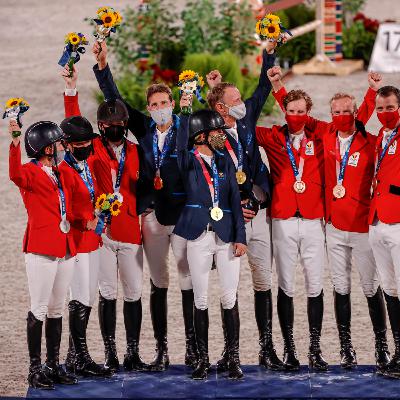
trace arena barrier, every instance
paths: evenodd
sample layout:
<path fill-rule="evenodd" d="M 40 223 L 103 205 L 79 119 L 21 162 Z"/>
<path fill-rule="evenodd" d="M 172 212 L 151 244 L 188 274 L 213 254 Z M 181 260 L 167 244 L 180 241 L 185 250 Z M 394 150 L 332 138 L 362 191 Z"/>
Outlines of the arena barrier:
<path fill-rule="evenodd" d="M 383 398 L 400 398 L 400 380 L 392 379 L 376 375 L 374 366 L 360 366 L 353 370 L 347 371 L 337 366 L 331 366 L 329 371 L 325 373 L 310 373 L 307 366 L 302 366 L 300 372 L 288 373 L 267 371 L 262 367 L 252 365 L 242 367 L 245 375 L 244 380 L 236 381 L 227 380 L 227 374 L 216 374 L 215 369 L 210 372 L 209 377 L 206 381 L 193 381 L 190 377 L 191 370 L 184 366 L 172 365 L 167 372 L 157 373 L 126 373 L 122 372 L 109 379 L 81 379 L 79 384 L 71 386 L 57 385 L 55 390 L 48 390 L 28 389 L 27 398 L 102 398 L 161 399 L 244 399 L 255 398 L 259 399 L 278 398 Z"/>

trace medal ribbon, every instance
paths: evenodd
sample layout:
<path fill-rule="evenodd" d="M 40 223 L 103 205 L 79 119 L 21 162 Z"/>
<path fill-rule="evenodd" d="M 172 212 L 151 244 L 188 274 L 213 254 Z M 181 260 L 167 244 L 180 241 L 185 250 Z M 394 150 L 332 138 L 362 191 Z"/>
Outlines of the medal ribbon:
<path fill-rule="evenodd" d="M 349 156 L 350 148 L 355 136 L 353 136 L 349 141 L 342 159 L 340 153 L 340 142 L 338 136 L 336 139 L 336 170 L 337 182 L 338 186 L 343 184 L 345 170 L 346 168 Z"/>
<path fill-rule="evenodd" d="M 386 143 L 383 149 L 379 155 L 380 156 L 377 156 L 376 164 L 374 177 L 376 177 L 377 174 L 380 168 L 382 161 L 385 156 L 392 141 L 395 135 L 397 134 L 398 128 L 394 129 L 396 130 L 393 130 L 386 142 Z"/>
<path fill-rule="evenodd" d="M 123 150 L 122 148 L 120 160 L 118 166 L 118 170 L 116 178 L 115 175 L 115 171 L 116 170 L 112 169 L 113 186 L 114 192 L 118 193 L 119 192 L 121 183 L 122 175 L 125 163 L 126 155 L 126 143 L 124 143 Z"/>
<path fill-rule="evenodd" d="M 174 126 L 173 123 L 170 127 L 168 132 L 162 149 L 161 154 L 160 153 L 158 145 L 158 138 L 157 131 L 156 127 L 154 130 L 153 137 L 153 152 L 154 160 L 156 168 L 156 175 L 160 177 L 160 167 L 161 167 L 163 163 L 165 158 L 169 151 L 170 145 L 174 131 Z"/>
<path fill-rule="evenodd" d="M 242 171 L 243 169 L 243 148 L 240 142 L 240 140 L 237 141 L 238 149 L 238 155 L 237 157 L 228 139 L 226 139 L 225 144 L 225 146 L 234 164 L 237 171 Z"/>
<path fill-rule="evenodd" d="M 93 180 L 90 171 L 89 167 L 86 160 L 83 161 L 84 167 L 84 171 L 80 169 L 78 164 L 75 162 L 69 152 L 68 151 L 65 155 L 64 160 L 70 165 L 74 168 L 81 178 L 89 192 L 92 203 L 94 202 L 95 196 L 95 192 Z"/>
<path fill-rule="evenodd" d="M 207 182 L 210 192 L 211 198 L 213 203 L 213 207 L 218 207 L 219 201 L 219 182 L 218 171 L 213 157 L 211 163 L 211 167 L 213 175 L 213 181 L 202 158 L 197 149 L 193 152 L 195 156 L 199 162 L 202 168 L 203 174 Z"/>
<path fill-rule="evenodd" d="M 300 155 L 300 160 L 298 168 L 296 162 L 296 161 L 292 148 L 292 144 L 291 146 L 289 135 L 286 135 L 286 147 L 289 158 L 294 174 L 296 181 L 301 181 L 303 173 L 304 165 L 304 156 L 305 148 L 307 143 L 307 139 L 305 135 L 301 141 L 300 150 L 301 148 Z"/>

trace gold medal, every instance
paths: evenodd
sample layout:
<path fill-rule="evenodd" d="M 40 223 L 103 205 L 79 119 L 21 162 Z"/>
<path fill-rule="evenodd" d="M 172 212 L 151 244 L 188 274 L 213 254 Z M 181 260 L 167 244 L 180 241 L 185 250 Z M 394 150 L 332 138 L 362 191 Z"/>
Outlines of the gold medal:
<path fill-rule="evenodd" d="M 306 190 L 306 186 L 305 182 L 300 180 L 301 181 L 295 181 L 293 185 L 293 188 L 296 193 L 302 193 Z"/>
<path fill-rule="evenodd" d="M 236 177 L 238 185 L 239 184 L 243 184 L 245 183 L 247 178 L 245 172 L 243 171 L 239 171 L 239 169 L 236 173 Z"/>
<path fill-rule="evenodd" d="M 335 198 L 339 199 L 344 197 L 346 192 L 346 190 L 344 186 L 340 184 L 337 184 L 333 189 L 333 194 Z"/>
<path fill-rule="evenodd" d="M 222 219 L 223 217 L 223 210 L 218 207 L 213 207 L 210 212 L 210 214 L 211 218 L 215 221 L 218 221 Z"/>
<path fill-rule="evenodd" d="M 161 177 L 159 176 L 155 176 L 154 180 L 153 184 L 154 182 L 154 188 L 157 190 L 161 190 L 163 187 L 163 181 Z"/>

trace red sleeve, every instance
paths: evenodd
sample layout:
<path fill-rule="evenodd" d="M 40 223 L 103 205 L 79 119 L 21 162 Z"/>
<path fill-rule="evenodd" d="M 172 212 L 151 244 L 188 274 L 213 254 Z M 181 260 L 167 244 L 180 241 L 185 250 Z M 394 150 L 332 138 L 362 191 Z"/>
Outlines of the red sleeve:
<path fill-rule="evenodd" d="M 283 105 L 283 101 L 287 94 L 285 87 L 282 87 L 279 91 L 275 92 L 276 91 L 273 91 L 273 95 L 276 100 L 280 106 L 282 111 L 285 113 L 285 110 Z"/>
<path fill-rule="evenodd" d="M 256 126 L 256 139 L 258 143 L 259 146 L 263 147 L 267 145 L 268 137 L 272 132 L 272 128 L 268 128 L 264 127 Z"/>
<path fill-rule="evenodd" d="M 18 187 L 22 189 L 29 190 L 30 188 L 30 177 L 27 169 L 22 166 L 21 161 L 21 145 L 15 146 L 11 142 L 9 153 L 9 176 L 11 181 L 15 183 Z"/>
<path fill-rule="evenodd" d="M 369 88 L 366 93 L 364 97 L 364 99 L 358 110 L 357 119 L 361 121 L 364 125 L 367 124 L 375 109 L 375 101 L 376 93 L 373 89 Z"/>
<path fill-rule="evenodd" d="M 78 92 L 75 96 L 66 96 L 64 93 L 64 99 L 65 117 L 67 118 L 73 116 L 80 116 L 81 114 L 79 106 Z"/>

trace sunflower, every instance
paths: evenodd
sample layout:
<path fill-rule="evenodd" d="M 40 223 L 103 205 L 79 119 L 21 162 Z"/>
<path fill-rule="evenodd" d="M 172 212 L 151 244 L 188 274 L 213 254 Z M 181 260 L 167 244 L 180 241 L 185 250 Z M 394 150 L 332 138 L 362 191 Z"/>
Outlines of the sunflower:
<path fill-rule="evenodd" d="M 202 76 L 198 76 L 198 84 L 200 87 L 201 89 L 204 85 L 204 81 Z"/>
<path fill-rule="evenodd" d="M 117 25 L 121 23 L 122 21 L 122 17 L 120 13 L 116 11 L 114 13 L 116 20 L 115 24 Z"/>
<path fill-rule="evenodd" d="M 280 20 L 279 16 L 272 14 L 268 14 L 263 18 L 268 20 L 271 22 L 269 23 L 276 24 L 280 24 L 281 21 Z"/>
<path fill-rule="evenodd" d="M 280 34 L 280 26 L 277 24 L 272 23 L 262 26 L 260 33 L 260 37 L 263 38 L 274 39 L 278 39 Z"/>
<path fill-rule="evenodd" d="M 22 99 L 18 98 L 10 98 L 6 103 L 5 109 L 17 107 L 20 103 Z"/>
<path fill-rule="evenodd" d="M 106 12 L 108 13 L 104 13 L 101 17 L 104 27 L 108 28 L 112 28 L 115 24 L 116 20 L 116 16 L 115 16 L 114 12 Z"/>
<path fill-rule="evenodd" d="M 180 81 L 184 81 L 193 79 L 195 76 L 195 72 L 192 70 L 184 70 L 179 76 L 178 80 Z"/>
<path fill-rule="evenodd" d="M 68 36 L 68 42 L 72 44 L 74 46 L 78 45 L 80 43 L 81 39 L 78 34 L 74 33 L 69 33 Z"/>
<path fill-rule="evenodd" d="M 100 195 L 97 199 L 95 206 L 96 209 L 101 210 L 103 206 L 103 205 L 107 198 L 106 193 L 105 195 L 104 193 Z"/>
<path fill-rule="evenodd" d="M 107 13 L 109 11 L 109 7 L 100 7 L 97 11 L 97 13 L 100 17 L 102 15 L 100 14 Z"/>
<path fill-rule="evenodd" d="M 117 216 L 119 215 L 121 211 L 120 209 L 122 204 L 117 200 L 115 200 L 112 204 L 110 208 L 110 211 L 112 216 Z"/>
<path fill-rule="evenodd" d="M 255 30 L 258 35 L 260 35 L 261 31 L 261 21 L 259 21 L 261 20 L 257 21 L 256 25 Z"/>

